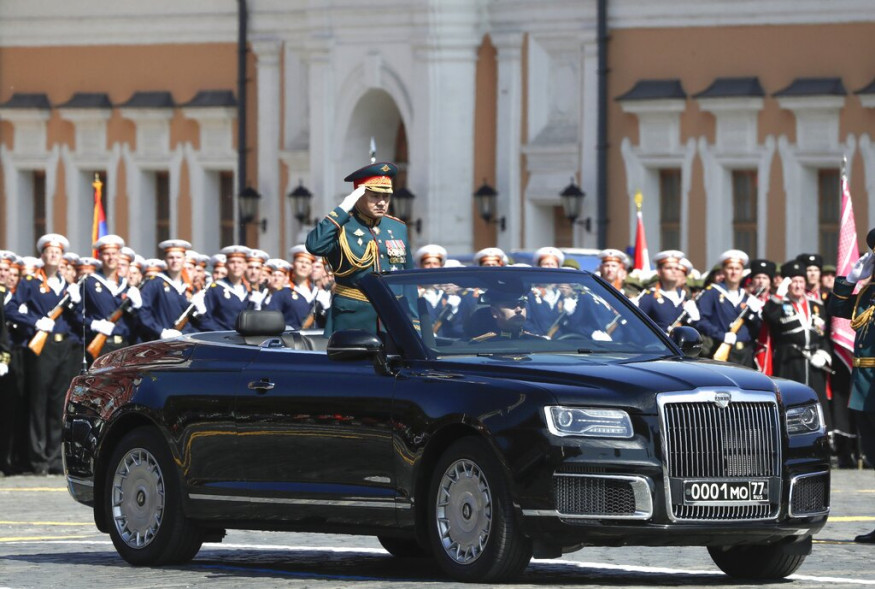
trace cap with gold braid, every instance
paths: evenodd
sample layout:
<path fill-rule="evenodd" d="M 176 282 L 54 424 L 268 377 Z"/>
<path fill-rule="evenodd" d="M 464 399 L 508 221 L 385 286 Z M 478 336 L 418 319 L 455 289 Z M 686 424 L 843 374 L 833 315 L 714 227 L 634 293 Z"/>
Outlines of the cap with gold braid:
<path fill-rule="evenodd" d="M 355 171 L 344 178 L 344 182 L 353 182 L 355 189 L 362 185 L 371 191 L 390 194 L 393 192 L 392 185 L 392 180 L 396 175 L 398 170 L 396 165 L 389 162 L 377 162 L 361 168 Z"/>

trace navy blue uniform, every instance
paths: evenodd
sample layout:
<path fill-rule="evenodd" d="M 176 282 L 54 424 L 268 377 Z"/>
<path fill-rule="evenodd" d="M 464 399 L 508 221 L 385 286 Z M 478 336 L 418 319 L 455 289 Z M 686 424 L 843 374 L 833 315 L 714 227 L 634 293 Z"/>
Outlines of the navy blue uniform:
<path fill-rule="evenodd" d="M 304 298 L 287 286 L 280 290 L 270 293 L 262 306 L 263 309 L 279 311 L 283 313 L 286 327 L 293 329 L 301 329 L 303 322 L 307 317 L 310 306 L 301 304 Z"/>
<path fill-rule="evenodd" d="M 160 338 L 162 330 L 174 328 L 174 324 L 189 306 L 188 285 L 180 281 L 173 281 L 164 274 L 157 274 L 143 283 L 141 290 L 143 304 L 139 312 L 140 325 L 145 340 L 154 340 Z M 196 331 L 189 321 L 182 329 L 182 333 L 191 333 Z"/>
<path fill-rule="evenodd" d="M 681 287 L 670 292 L 671 296 L 664 290 L 657 286 L 646 290 L 638 299 L 638 305 L 642 312 L 649 316 L 660 328 L 666 331 L 676 321 L 683 311 L 683 305 L 687 298 L 686 293 Z"/>
<path fill-rule="evenodd" d="M 206 308 L 206 313 L 199 318 L 198 325 L 203 331 L 217 331 L 234 330 L 237 317 L 241 311 L 250 309 L 252 306 L 249 300 L 249 292 L 242 283 L 235 287 L 222 278 L 206 287 L 204 301 Z"/>
<path fill-rule="evenodd" d="M 750 296 L 746 291 L 740 290 L 733 294 L 727 291 L 725 283 L 716 283 L 707 287 L 699 299 L 698 304 L 701 319 L 694 325 L 702 334 L 712 338 L 715 344 L 715 350 L 723 341 L 732 324 L 747 306 L 747 301 Z M 754 367 L 753 356 L 753 343 L 760 330 L 761 321 L 758 315 L 749 314 L 742 326 L 736 333 L 737 339 L 730 352 L 729 361 L 748 366 Z"/>
<path fill-rule="evenodd" d="M 108 319 L 124 302 L 124 294 L 128 288 L 127 280 L 123 279 L 112 282 L 100 272 L 87 276 L 82 285 L 82 302 L 84 306 L 86 334 L 89 344 L 98 333 L 91 330 L 91 321 Z M 132 330 L 132 321 L 129 314 L 125 314 L 117 322 L 102 351 L 104 353 L 130 343 Z"/>

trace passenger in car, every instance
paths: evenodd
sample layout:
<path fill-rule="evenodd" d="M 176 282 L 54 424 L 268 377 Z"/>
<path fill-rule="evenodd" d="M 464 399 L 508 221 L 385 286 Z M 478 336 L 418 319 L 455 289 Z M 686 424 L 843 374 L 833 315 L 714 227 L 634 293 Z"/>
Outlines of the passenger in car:
<path fill-rule="evenodd" d="M 496 289 L 492 289 L 483 295 L 483 299 L 489 303 L 489 310 L 493 323 L 492 329 L 473 338 L 471 343 L 481 343 L 504 339 L 547 339 L 543 336 L 533 333 L 524 329 L 527 318 L 528 295 L 524 293 L 517 293 L 510 291 L 500 291 Z M 472 319 L 479 315 L 486 315 L 479 310 L 472 315 Z"/>

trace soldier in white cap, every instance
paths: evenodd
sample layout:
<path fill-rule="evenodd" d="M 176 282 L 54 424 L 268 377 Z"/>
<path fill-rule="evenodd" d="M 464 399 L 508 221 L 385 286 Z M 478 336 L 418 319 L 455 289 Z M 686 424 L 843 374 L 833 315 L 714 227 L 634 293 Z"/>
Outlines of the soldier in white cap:
<path fill-rule="evenodd" d="M 483 267 L 506 266 L 508 263 L 508 258 L 506 254 L 502 249 L 495 247 L 487 247 L 475 253 L 473 260 L 476 265 Z"/>
<path fill-rule="evenodd" d="M 226 259 L 225 254 L 217 253 L 210 257 L 210 265 L 213 267 L 211 275 L 212 278 L 211 283 L 227 276 Z"/>
<path fill-rule="evenodd" d="M 271 273 L 268 295 L 261 304 L 256 302 L 256 309 L 272 310 L 282 312 L 287 329 L 300 329 L 303 321 L 306 317 L 302 315 L 302 310 L 294 304 L 292 297 L 292 290 L 289 283 L 289 275 L 293 266 L 283 259 L 269 259 L 265 266 Z"/>
<path fill-rule="evenodd" d="M 59 271 L 64 251 L 70 246 L 68 240 L 60 234 L 47 234 L 39 238 L 36 249 L 40 251 L 43 267 L 21 281 L 7 309 L 7 319 L 36 333 L 43 332 L 46 336 L 45 344 L 38 355 L 35 349 L 25 349 L 26 385 L 29 397 L 29 455 L 30 467 L 35 474 L 62 473 L 61 443 L 64 396 L 71 380 L 78 370 L 80 359 L 73 338 L 74 333 L 81 330 L 81 318 L 73 308 L 81 301 L 77 286 L 68 284 Z M 61 307 L 61 313 L 52 319 L 53 311 L 65 298 L 69 291 L 71 304 Z"/>
<path fill-rule="evenodd" d="M 142 300 L 138 289 L 129 286 L 127 280 L 119 275 L 121 252 L 125 245 L 124 241 L 119 235 L 109 234 L 97 240 L 91 247 L 97 251 L 102 263 L 101 269 L 87 277 L 83 282 L 83 300 L 86 330 L 86 341 L 90 343 L 99 333 L 107 337 L 99 353 L 104 354 L 129 345 L 133 340 L 132 336 L 135 326 L 133 310 L 142 307 Z M 113 322 L 110 317 L 124 305 L 127 311 L 120 318 Z M 124 303 L 125 299 L 130 299 L 130 303 Z"/>
<path fill-rule="evenodd" d="M 658 280 L 654 286 L 644 291 L 637 300 L 639 308 L 659 325 L 659 327 L 668 332 L 683 314 L 683 322 L 688 322 L 696 321 L 700 318 L 696 303 L 689 298 L 689 294 L 682 286 L 682 277 L 685 273 L 682 264 L 685 257 L 683 252 L 676 250 L 665 250 L 656 254 L 653 260 L 657 272 Z"/>
<path fill-rule="evenodd" d="M 238 313 L 251 307 L 250 298 L 251 288 L 243 279 L 247 272 L 247 263 L 251 258 L 251 251 L 248 247 L 240 245 L 232 245 L 224 248 L 220 251 L 226 258 L 227 276 L 211 283 L 207 290 L 194 294 L 191 300 L 195 306 L 198 314 L 198 326 L 205 331 L 211 331 L 234 330 Z M 260 277 L 261 267 L 260 261 L 258 269 Z"/>
<path fill-rule="evenodd" d="M 732 248 L 720 255 L 720 263 L 724 278 L 722 282 L 713 283 L 706 288 L 697 304 L 700 314 L 700 320 L 693 325 L 704 335 L 712 339 L 712 347 L 716 349 L 723 342 L 731 347 L 728 361 L 754 368 L 754 342 L 759 332 L 761 321 L 760 313 L 763 306 L 762 302 L 742 288 L 743 271 L 750 258 L 745 252 Z M 743 325 L 734 333 L 731 329 L 732 324 L 744 311 L 745 315 Z"/>
<path fill-rule="evenodd" d="M 443 247 L 437 244 L 428 244 L 420 247 L 414 254 L 414 260 L 416 267 L 423 268 L 438 268 L 443 267 L 447 257 L 447 250 Z"/>
<path fill-rule="evenodd" d="M 267 273 L 264 265 L 270 257 L 268 253 L 262 250 L 256 249 L 250 249 L 247 258 L 247 263 L 245 279 L 253 291 L 263 291 L 267 289 Z"/>
<path fill-rule="evenodd" d="M 309 329 L 314 327 L 316 318 L 316 297 L 318 293 L 318 289 L 311 280 L 313 266 L 316 256 L 310 253 L 303 243 L 290 248 L 291 265 L 290 282 L 292 289 L 292 299 L 294 305 L 301 317 L 301 328 Z"/>
<path fill-rule="evenodd" d="M 623 252 L 617 249 L 610 248 L 600 251 L 599 256 L 601 261 L 598 270 L 599 275 L 617 289 L 625 294 L 629 297 L 637 296 L 639 289 L 634 288 L 626 284 L 627 270 L 631 263 L 629 257 Z"/>
<path fill-rule="evenodd" d="M 164 253 L 164 260 L 155 260 L 147 267 L 147 275 L 151 273 L 151 277 L 144 281 L 141 291 L 143 305 L 139 312 L 139 318 L 145 340 L 166 339 L 196 331 L 184 315 L 189 306 L 189 300 L 191 296 L 191 286 L 182 279 L 185 260 L 185 252 L 192 247 L 189 242 L 181 239 L 171 239 L 160 242 L 158 246 Z M 178 322 L 184 324 L 180 330 L 175 326 Z M 160 270 L 163 263 L 164 271 Z"/>

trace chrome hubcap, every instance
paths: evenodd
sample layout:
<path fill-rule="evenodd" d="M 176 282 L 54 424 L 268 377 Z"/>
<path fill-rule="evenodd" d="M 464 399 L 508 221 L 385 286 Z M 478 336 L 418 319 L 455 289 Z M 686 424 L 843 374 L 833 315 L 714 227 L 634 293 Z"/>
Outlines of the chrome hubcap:
<path fill-rule="evenodd" d="M 441 543 L 446 554 L 454 561 L 461 564 L 469 564 L 477 560 L 485 548 L 488 541 L 492 519 L 492 507 L 491 492 L 485 476 L 477 464 L 467 459 L 460 459 L 451 464 L 442 476 L 436 500 L 436 522 Z"/>
<path fill-rule="evenodd" d="M 137 448 L 129 451 L 118 464 L 113 477 L 112 492 L 112 514 L 115 527 L 121 538 L 131 548 L 144 548 L 152 542 L 162 523 L 165 504 L 165 484 L 162 472 L 155 457 L 145 449 Z"/>

